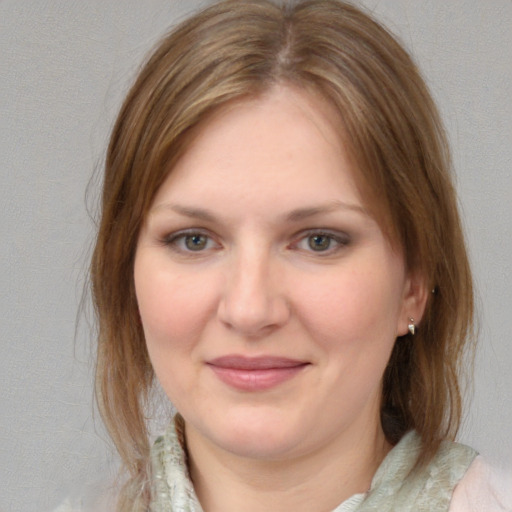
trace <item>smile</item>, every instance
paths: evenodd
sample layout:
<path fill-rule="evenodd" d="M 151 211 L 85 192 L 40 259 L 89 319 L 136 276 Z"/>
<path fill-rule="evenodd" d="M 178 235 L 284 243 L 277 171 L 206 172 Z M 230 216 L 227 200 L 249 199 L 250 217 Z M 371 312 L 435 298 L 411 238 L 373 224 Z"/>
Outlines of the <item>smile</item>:
<path fill-rule="evenodd" d="M 207 362 L 207 365 L 221 381 L 229 386 L 242 391 L 263 391 L 277 386 L 301 373 L 310 363 L 302 361 L 278 357 L 266 357 L 248 358 L 243 356 L 231 355 L 214 359 Z"/>

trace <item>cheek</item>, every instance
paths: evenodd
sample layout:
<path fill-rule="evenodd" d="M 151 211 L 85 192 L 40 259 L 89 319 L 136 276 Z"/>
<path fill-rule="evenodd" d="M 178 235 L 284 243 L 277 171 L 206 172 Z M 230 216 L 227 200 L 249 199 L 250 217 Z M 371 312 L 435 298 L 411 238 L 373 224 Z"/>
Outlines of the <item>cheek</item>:
<path fill-rule="evenodd" d="M 198 337 L 203 325 L 212 309 L 212 285 L 199 278 L 192 278 L 185 274 L 167 269 L 168 265 L 161 265 L 158 259 L 141 256 L 136 259 L 135 270 L 135 284 L 137 300 L 148 347 L 149 352 L 173 352 L 189 349 Z"/>
<path fill-rule="evenodd" d="M 351 266 L 350 272 L 339 271 L 321 279 L 303 279 L 297 290 L 297 297 L 301 297 L 299 317 L 319 350 L 317 363 L 323 368 L 322 379 L 318 384 L 328 390 L 333 409 L 345 411 L 344 418 L 351 418 L 365 407 L 378 407 L 382 377 L 396 339 L 397 320 L 401 309 L 401 273 L 396 274 L 393 267 L 373 271 L 371 266 Z"/>
<path fill-rule="evenodd" d="M 141 251 L 136 259 L 134 274 L 136 294 L 148 352 L 155 374 L 167 396 L 178 410 L 182 410 L 192 392 L 198 367 L 195 353 L 212 309 L 214 284 L 169 268 L 168 262 Z"/>
<path fill-rule="evenodd" d="M 402 275 L 399 268 L 389 267 L 385 270 L 372 270 L 372 265 L 363 265 L 359 268 L 353 265 L 348 272 L 340 271 L 316 279 L 303 278 L 297 288 L 297 306 L 301 311 L 300 316 L 310 329 L 314 331 L 318 339 L 328 343 L 346 347 L 354 346 L 356 348 L 368 343 L 380 343 L 393 344 L 396 337 L 398 319 L 401 311 L 402 299 Z"/>

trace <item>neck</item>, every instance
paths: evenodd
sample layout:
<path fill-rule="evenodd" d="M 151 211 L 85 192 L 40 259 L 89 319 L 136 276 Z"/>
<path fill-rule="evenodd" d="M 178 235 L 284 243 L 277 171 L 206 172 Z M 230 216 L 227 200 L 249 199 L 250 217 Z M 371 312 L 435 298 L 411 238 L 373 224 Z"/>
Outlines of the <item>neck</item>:
<path fill-rule="evenodd" d="M 222 450 L 210 443 L 191 427 L 187 426 L 187 439 L 191 475 L 197 495 L 205 512 L 229 512 L 243 510 L 247 512 L 261 512 L 271 510 L 277 512 L 330 511 L 354 494 L 365 493 L 370 488 L 372 477 L 390 448 L 379 424 L 377 428 L 347 433 L 315 451 L 296 457 L 277 460 L 265 460 L 242 457 Z"/>

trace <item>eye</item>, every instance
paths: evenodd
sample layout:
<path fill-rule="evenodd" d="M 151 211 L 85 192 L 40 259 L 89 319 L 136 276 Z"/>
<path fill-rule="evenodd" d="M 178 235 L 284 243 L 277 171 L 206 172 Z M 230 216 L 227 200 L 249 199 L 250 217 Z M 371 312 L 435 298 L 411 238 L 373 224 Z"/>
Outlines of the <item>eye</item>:
<path fill-rule="evenodd" d="M 202 234 L 196 234 L 192 235 L 184 235 L 184 244 L 187 249 L 193 251 L 200 251 L 206 248 L 208 244 L 208 237 Z"/>
<path fill-rule="evenodd" d="M 350 241 L 349 236 L 343 233 L 338 233 L 319 231 L 311 231 L 301 238 L 294 244 L 295 248 L 308 252 L 331 254 L 348 245 Z"/>
<path fill-rule="evenodd" d="M 328 250 L 331 246 L 333 241 L 332 237 L 324 234 L 315 234 L 307 237 L 307 242 L 309 247 L 314 251 L 324 251 Z"/>
<path fill-rule="evenodd" d="M 191 252 L 195 252 L 197 253 L 216 248 L 218 246 L 211 237 L 204 233 L 193 231 L 189 231 L 185 232 L 180 232 L 172 234 L 165 238 L 164 244 L 170 247 L 175 251 L 184 253 Z"/>

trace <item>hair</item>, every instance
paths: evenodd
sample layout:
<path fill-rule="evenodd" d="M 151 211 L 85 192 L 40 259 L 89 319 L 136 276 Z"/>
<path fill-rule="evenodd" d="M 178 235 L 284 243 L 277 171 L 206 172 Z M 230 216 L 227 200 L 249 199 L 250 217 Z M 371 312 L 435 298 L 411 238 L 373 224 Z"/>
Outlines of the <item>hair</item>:
<path fill-rule="evenodd" d="M 100 225 L 91 266 L 92 291 L 98 323 L 96 390 L 100 411 L 129 476 L 118 505 L 118 511 L 145 510 L 150 499 L 149 441 L 146 413 L 154 378 L 140 321 L 134 287 L 133 265 L 139 231 L 156 192 L 186 148 L 196 129 L 210 115 L 226 103 L 263 94 L 277 84 L 286 84 L 323 97 L 340 116 L 344 141 L 353 159 L 372 207 L 383 213 L 381 223 L 400 248 L 409 270 L 421 273 L 431 290 L 418 333 L 398 338 L 383 378 L 381 421 L 387 439 L 394 445 L 409 429 L 417 430 L 423 446 L 417 464 L 429 462 L 443 439 L 455 437 L 461 418 L 461 395 L 459 377 L 466 344 L 472 337 L 473 303 L 472 282 L 452 179 L 448 146 L 440 118 L 426 86 L 410 56 L 390 33 L 360 9 L 337 0 L 310 0 L 278 3 L 268 0 L 227 0 L 218 2 L 181 23 L 164 38 L 143 67 L 124 102 L 112 132 L 106 160 Z"/>

